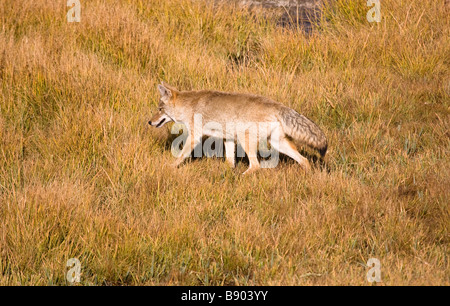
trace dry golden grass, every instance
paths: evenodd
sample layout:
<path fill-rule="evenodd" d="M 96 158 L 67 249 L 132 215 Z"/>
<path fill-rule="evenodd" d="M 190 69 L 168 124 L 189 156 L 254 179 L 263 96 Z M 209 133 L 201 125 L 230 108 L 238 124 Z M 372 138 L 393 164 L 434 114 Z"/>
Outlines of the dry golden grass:
<path fill-rule="evenodd" d="M 311 37 L 294 30 L 280 28 L 260 15 L 226 6 L 215 8 L 200 1 L 82 0 L 81 23 L 67 23 L 65 1 L 33 1 L 3 0 L 0 7 L 0 285 L 66 284 L 67 259 L 78 258 L 82 266 L 81 284 L 286 285 L 368 285 L 366 261 L 373 256 L 381 261 L 382 284 L 390 285 L 449 285 L 449 168 L 450 78 L 449 7 L 442 1 L 382 1 L 382 23 L 368 24 L 365 2 L 337 0 L 325 13 L 327 19 Z M 326 167 L 306 176 L 294 162 L 285 159 L 276 169 L 263 170 L 248 177 L 239 175 L 246 167 L 241 162 L 234 171 L 221 159 L 198 159 L 175 170 L 167 166 L 172 162 L 167 129 L 156 130 L 145 125 L 159 100 L 156 86 L 162 79 L 183 89 L 210 89 L 256 93 L 274 98 L 315 120 L 330 138 Z"/>

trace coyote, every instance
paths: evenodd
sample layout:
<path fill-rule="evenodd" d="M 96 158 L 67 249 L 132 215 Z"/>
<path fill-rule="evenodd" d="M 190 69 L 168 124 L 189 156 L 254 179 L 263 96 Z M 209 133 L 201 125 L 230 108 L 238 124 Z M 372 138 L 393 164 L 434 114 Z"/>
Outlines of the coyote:
<path fill-rule="evenodd" d="M 233 93 L 214 91 L 180 91 L 170 85 L 163 83 L 157 86 L 161 97 L 158 107 L 158 112 L 150 119 L 149 124 L 158 128 L 169 122 L 183 123 L 187 127 L 188 135 L 184 146 L 174 165 L 177 168 L 191 153 L 194 147 L 201 143 L 203 136 L 217 137 L 224 139 L 226 159 L 233 168 L 235 164 L 235 140 L 237 140 L 249 158 L 249 167 L 243 174 L 253 172 L 261 167 L 257 157 L 258 143 L 263 134 L 260 130 L 256 132 L 256 137 L 249 137 L 249 132 L 255 123 L 272 123 L 266 133 L 271 147 L 297 161 L 305 171 L 309 171 L 311 167 L 307 159 L 298 152 L 292 140 L 299 142 L 317 150 L 323 159 L 327 150 L 327 139 L 319 127 L 312 121 L 294 110 L 268 98 L 251 94 Z M 226 131 L 212 127 L 207 128 L 209 122 L 214 122 L 220 125 L 229 124 L 242 127 L 238 130 L 234 130 L 227 127 Z M 201 115 L 205 125 L 199 128 L 194 128 L 195 124 L 194 119 L 196 115 Z"/>

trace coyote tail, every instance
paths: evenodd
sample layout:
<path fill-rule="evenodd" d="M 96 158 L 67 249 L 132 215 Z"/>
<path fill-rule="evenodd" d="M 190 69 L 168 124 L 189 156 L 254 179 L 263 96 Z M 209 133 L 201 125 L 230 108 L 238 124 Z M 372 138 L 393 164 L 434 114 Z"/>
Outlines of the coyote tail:
<path fill-rule="evenodd" d="M 281 119 L 282 126 L 285 133 L 294 139 L 316 150 L 320 153 L 320 154 L 323 159 L 326 153 L 328 144 L 327 139 L 325 135 L 322 131 L 313 121 L 302 115 L 298 113 L 294 110 L 283 106 L 280 110 Z"/>

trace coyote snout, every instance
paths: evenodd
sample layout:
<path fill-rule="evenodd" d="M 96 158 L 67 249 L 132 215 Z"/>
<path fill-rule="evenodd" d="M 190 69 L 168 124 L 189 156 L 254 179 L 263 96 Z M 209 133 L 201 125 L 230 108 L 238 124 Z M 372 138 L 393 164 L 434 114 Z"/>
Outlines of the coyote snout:
<path fill-rule="evenodd" d="M 169 117 L 163 112 L 162 111 L 158 111 L 150 120 L 148 123 L 152 126 L 154 126 L 158 128 L 163 126 L 165 124 L 173 120 Z"/>
<path fill-rule="evenodd" d="M 155 126 L 158 128 L 171 121 L 175 121 L 168 115 L 167 110 L 167 106 L 166 102 L 167 102 L 166 98 L 172 95 L 171 91 L 170 91 L 164 87 L 164 88 L 159 89 L 164 91 L 160 93 L 162 96 L 159 104 L 157 113 L 153 116 L 149 122 L 150 126 Z"/>
<path fill-rule="evenodd" d="M 309 119 L 293 110 L 273 100 L 257 95 L 211 91 L 180 91 L 173 87 L 163 83 L 157 86 L 161 97 L 156 114 L 150 119 L 149 124 L 156 127 L 160 127 L 169 122 L 183 123 L 186 127 L 188 136 L 180 155 L 176 161 L 175 166 L 179 165 L 188 157 L 196 146 L 201 143 L 203 135 L 223 139 L 225 143 L 226 160 L 234 167 L 235 163 L 234 147 L 236 139 L 244 150 L 248 157 L 250 164 L 249 169 L 243 174 L 251 172 L 260 168 L 260 164 L 257 157 L 258 144 L 262 139 L 267 141 L 272 148 L 290 157 L 299 163 L 305 171 L 310 170 L 309 161 L 299 153 L 290 138 L 317 150 L 323 158 L 327 150 L 327 139 L 319 127 Z M 203 120 L 202 126 L 199 127 L 195 119 L 200 116 Z M 254 126 L 261 127 L 255 130 Z M 227 127 L 224 132 L 223 126 Z"/>

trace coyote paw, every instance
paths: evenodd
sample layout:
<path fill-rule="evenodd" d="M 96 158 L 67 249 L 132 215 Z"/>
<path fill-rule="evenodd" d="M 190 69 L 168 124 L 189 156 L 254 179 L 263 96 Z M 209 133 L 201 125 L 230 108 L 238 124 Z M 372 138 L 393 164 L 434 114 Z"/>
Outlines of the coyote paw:
<path fill-rule="evenodd" d="M 312 169 L 309 163 L 307 162 L 303 164 L 302 163 L 301 167 L 304 171 L 306 173 L 310 173 Z"/>
<path fill-rule="evenodd" d="M 181 162 L 177 161 L 175 162 L 173 162 L 170 166 L 171 168 L 176 169 L 180 166 Z"/>
<path fill-rule="evenodd" d="M 228 160 L 227 161 L 228 165 L 232 168 L 235 168 L 236 166 L 234 161 Z"/>
<path fill-rule="evenodd" d="M 261 168 L 259 167 L 250 167 L 252 168 L 248 168 L 242 175 L 247 175 L 251 174 L 255 172 L 259 169 Z"/>

